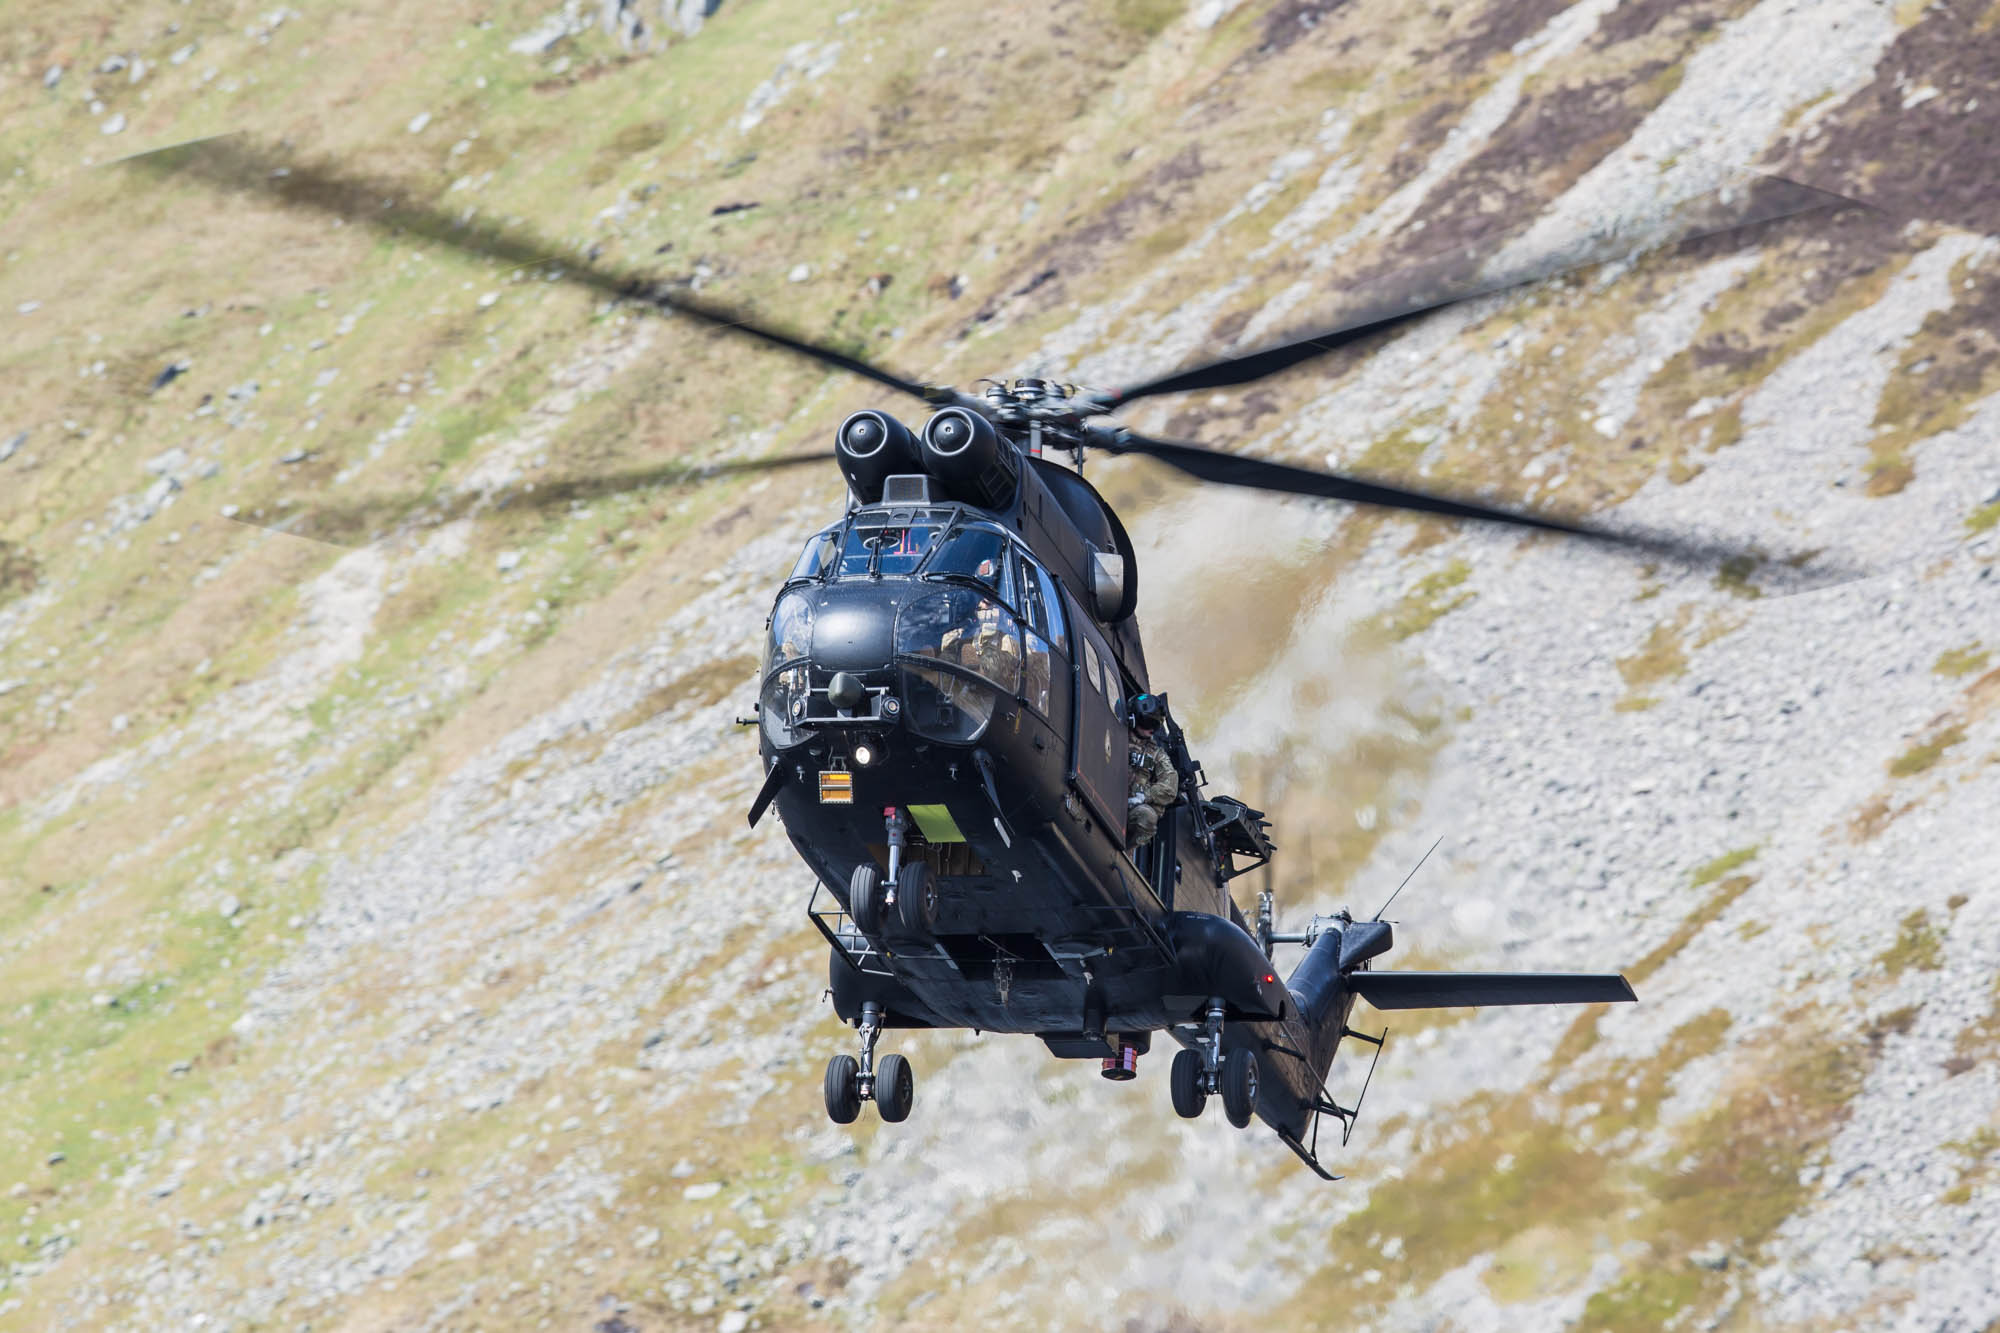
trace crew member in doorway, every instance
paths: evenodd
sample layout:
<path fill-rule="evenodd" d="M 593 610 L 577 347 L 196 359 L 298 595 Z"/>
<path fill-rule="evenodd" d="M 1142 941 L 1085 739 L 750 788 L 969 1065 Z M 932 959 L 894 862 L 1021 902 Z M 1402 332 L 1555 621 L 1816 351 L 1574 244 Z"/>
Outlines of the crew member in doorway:
<path fill-rule="evenodd" d="M 1130 756 L 1132 775 L 1128 814 L 1128 845 L 1134 847 L 1150 842 L 1156 834 L 1161 816 L 1178 796 L 1178 775 L 1166 751 L 1156 738 L 1160 716 L 1164 709 L 1158 696 L 1143 693 L 1132 701 L 1133 735 Z"/>

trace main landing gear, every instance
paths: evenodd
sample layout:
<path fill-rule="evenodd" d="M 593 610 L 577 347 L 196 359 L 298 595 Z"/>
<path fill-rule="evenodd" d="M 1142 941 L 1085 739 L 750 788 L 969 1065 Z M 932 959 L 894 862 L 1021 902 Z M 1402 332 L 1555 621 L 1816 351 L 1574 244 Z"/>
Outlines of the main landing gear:
<path fill-rule="evenodd" d="M 1174 1108 L 1181 1117 L 1191 1119 L 1201 1116 L 1209 1095 L 1220 1094 L 1226 1117 L 1235 1128 L 1248 1126 L 1258 1101 L 1259 1063 L 1255 1050 L 1244 1046 L 1222 1052 L 1223 1006 L 1213 1001 L 1208 1009 L 1205 1029 L 1195 1048 L 1184 1048 L 1175 1055 L 1170 1072 L 1170 1089 Z"/>
<path fill-rule="evenodd" d="M 830 1119 L 839 1124 L 851 1124 L 858 1116 L 862 1101 L 875 1100 L 882 1120 L 896 1124 L 906 1119 L 912 1108 L 914 1092 L 913 1072 L 907 1059 L 898 1053 L 885 1055 L 876 1069 L 873 1050 L 880 1033 L 880 1008 L 874 1001 L 864 1002 L 860 1029 L 861 1055 L 836 1054 L 828 1063 L 824 1081 L 825 1104 Z"/>

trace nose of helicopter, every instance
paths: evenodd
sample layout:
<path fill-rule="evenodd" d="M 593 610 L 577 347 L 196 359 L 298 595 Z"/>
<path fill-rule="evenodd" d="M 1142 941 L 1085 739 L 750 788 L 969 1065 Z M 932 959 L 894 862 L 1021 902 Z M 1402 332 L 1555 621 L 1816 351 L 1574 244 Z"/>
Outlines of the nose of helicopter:
<path fill-rule="evenodd" d="M 895 600 L 881 588 L 859 587 L 850 589 L 835 587 L 825 591 L 813 619 L 811 654 L 815 665 L 826 671 L 870 672 L 889 666 L 893 655 L 893 635 L 896 610 Z"/>

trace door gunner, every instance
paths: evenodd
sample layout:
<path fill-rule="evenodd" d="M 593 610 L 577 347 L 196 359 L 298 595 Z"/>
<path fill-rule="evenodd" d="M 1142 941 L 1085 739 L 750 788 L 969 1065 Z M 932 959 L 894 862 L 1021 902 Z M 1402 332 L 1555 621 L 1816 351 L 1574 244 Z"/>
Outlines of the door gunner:
<path fill-rule="evenodd" d="M 1133 700 L 1133 737 L 1130 756 L 1132 769 L 1131 793 L 1128 803 L 1128 845 L 1134 847 L 1148 843 L 1155 835 L 1162 815 L 1178 796 L 1178 775 L 1163 746 L 1155 739 L 1160 710 L 1158 699 L 1148 693 Z"/>

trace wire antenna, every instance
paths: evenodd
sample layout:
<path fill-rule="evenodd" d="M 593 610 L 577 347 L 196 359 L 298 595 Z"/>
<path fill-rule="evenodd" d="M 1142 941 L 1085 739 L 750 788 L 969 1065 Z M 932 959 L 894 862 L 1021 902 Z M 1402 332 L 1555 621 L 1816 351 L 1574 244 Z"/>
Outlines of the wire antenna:
<path fill-rule="evenodd" d="M 1392 893 L 1370 920 L 1380 921 L 1385 912 L 1430 856 L 1442 842 L 1441 834 Z"/>

